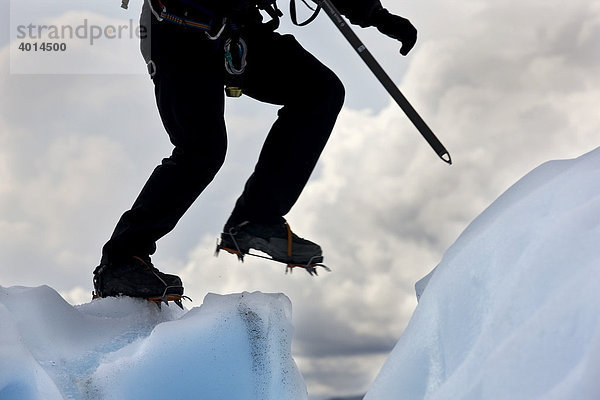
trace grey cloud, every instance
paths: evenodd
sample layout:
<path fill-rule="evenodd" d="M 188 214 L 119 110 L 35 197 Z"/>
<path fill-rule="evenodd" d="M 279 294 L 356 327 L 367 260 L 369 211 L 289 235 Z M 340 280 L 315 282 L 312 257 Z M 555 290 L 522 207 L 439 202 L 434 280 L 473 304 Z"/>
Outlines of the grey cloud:
<path fill-rule="evenodd" d="M 567 12 L 551 5 L 532 3 L 527 8 L 517 4 L 482 5 L 467 25 L 457 27 L 454 38 L 433 38 L 420 44 L 402 85 L 403 90 L 446 144 L 456 161 L 452 167 L 443 166 L 393 104 L 375 115 L 346 110 L 322 159 L 321 174 L 311 182 L 292 217 L 300 220 L 303 231 L 310 237 L 320 237 L 332 266 L 341 266 L 338 276 L 327 283 L 330 289 L 310 297 L 324 308 L 323 314 L 331 313 L 334 328 L 339 314 L 348 326 L 335 329 L 360 338 L 358 326 L 364 324 L 374 332 L 399 333 L 403 327 L 397 320 L 408 321 L 410 308 L 404 312 L 394 307 L 414 297 L 413 283 L 437 264 L 444 251 L 471 220 L 518 178 L 537 165 L 549 159 L 574 157 L 596 147 L 600 122 L 597 112 L 599 90 L 596 61 L 599 52 L 596 44 L 587 38 L 600 27 L 597 11 L 591 12 L 589 4 L 583 1 L 569 4 Z M 436 15 L 438 22 L 453 20 L 446 15 Z M 470 3 L 456 4 L 459 13 Z M 454 32 L 450 22 L 444 22 L 448 32 Z M 534 11 L 541 7 L 551 18 Z M 383 345 L 387 337 L 384 333 L 378 338 Z M 373 286 L 378 289 L 377 295 L 369 295 Z M 576 50 L 565 45 L 576 42 Z M 332 297 L 331 292 L 346 294 Z"/>

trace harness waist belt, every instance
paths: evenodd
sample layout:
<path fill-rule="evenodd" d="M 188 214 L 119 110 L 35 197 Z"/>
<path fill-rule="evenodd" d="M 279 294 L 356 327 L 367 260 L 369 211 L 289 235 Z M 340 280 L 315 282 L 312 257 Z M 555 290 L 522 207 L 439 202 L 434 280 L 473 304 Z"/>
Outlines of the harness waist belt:
<path fill-rule="evenodd" d="M 209 33 L 214 26 L 213 22 L 215 18 L 214 13 L 210 10 L 186 0 L 149 0 L 148 2 L 153 13 L 159 21 L 165 21 L 185 27 L 195 28 Z"/>
<path fill-rule="evenodd" d="M 211 21 L 205 23 L 192 19 L 180 17 L 180 16 L 170 13 L 166 9 L 162 9 L 160 13 L 160 18 L 166 21 L 182 26 L 196 28 L 208 32 L 212 29 Z"/>

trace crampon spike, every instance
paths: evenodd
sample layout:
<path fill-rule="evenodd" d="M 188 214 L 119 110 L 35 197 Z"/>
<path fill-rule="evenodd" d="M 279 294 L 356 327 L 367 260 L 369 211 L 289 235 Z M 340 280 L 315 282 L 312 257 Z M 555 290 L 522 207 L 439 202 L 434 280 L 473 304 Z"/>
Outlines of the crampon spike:
<path fill-rule="evenodd" d="M 150 297 L 145 300 L 156 304 L 159 309 L 162 309 L 162 305 L 163 303 L 169 306 L 169 302 L 172 301 L 179 307 L 182 309 L 184 309 L 182 302 L 183 298 L 187 300 L 192 301 L 188 296 L 180 295 L 166 294 L 168 295 L 160 296 Z"/>
<path fill-rule="evenodd" d="M 156 304 L 159 309 L 162 309 L 161 305 L 164 303 L 169 306 L 168 301 L 172 301 L 180 308 L 184 311 L 184 307 L 182 301 L 183 299 L 191 301 L 193 300 L 187 296 L 183 295 L 179 295 L 167 294 L 169 295 L 158 296 L 146 298 L 147 301 Z M 92 292 L 92 300 L 101 298 L 94 292 Z"/>
<path fill-rule="evenodd" d="M 331 272 L 330 268 L 323 264 L 304 265 L 298 264 L 287 264 L 285 273 L 292 273 L 294 268 L 302 268 L 306 270 L 311 276 L 318 276 L 318 274 L 317 267 L 321 267 L 325 269 L 326 271 Z"/>
<path fill-rule="evenodd" d="M 244 254 L 242 253 L 238 250 L 232 249 L 225 247 L 221 247 L 218 243 L 216 248 L 215 255 L 217 257 L 221 249 L 231 254 L 236 255 L 238 259 L 240 262 L 244 262 Z"/>
<path fill-rule="evenodd" d="M 243 253 L 238 250 L 225 247 L 222 247 L 217 240 L 217 245 L 215 253 L 217 257 L 221 249 L 229 253 L 237 256 L 239 261 L 244 262 L 244 256 L 250 256 L 280 263 L 286 264 L 286 268 L 285 273 L 292 272 L 293 268 L 302 268 L 306 270 L 311 276 L 318 276 L 317 267 L 323 267 L 326 271 L 331 272 L 330 268 L 323 264 L 313 262 L 315 259 L 315 257 L 305 264 L 294 263 L 290 263 L 286 261 L 274 259 L 263 255 L 252 253 Z M 322 258 L 320 257 L 317 259 L 322 260 Z"/>
<path fill-rule="evenodd" d="M 218 257 L 221 249 L 219 239 L 217 238 L 216 244 L 216 248 L 214 254 L 215 257 Z"/>

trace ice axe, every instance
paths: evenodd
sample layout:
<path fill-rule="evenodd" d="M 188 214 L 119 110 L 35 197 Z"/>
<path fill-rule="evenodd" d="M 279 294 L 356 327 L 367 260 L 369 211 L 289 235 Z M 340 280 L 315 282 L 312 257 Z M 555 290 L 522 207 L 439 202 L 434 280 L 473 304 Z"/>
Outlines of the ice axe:
<path fill-rule="evenodd" d="M 449 164 L 452 164 L 451 156 L 444 146 L 399 89 L 366 47 L 346 22 L 340 13 L 330 0 L 314 0 L 320 8 L 322 8 L 374 74 L 387 91 L 400 107 L 424 138 L 443 161 Z"/>

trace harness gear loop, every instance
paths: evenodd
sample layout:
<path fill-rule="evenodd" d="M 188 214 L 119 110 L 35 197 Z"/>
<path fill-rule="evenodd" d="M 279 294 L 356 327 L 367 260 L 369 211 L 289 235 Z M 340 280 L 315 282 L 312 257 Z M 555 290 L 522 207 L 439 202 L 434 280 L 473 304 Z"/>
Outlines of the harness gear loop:
<path fill-rule="evenodd" d="M 286 222 L 285 221 L 285 225 L 287 232 L 288 243 L 287 250 L 287 255 L 291 260 L 292 254 L 293 236 L 292 231 L 288 223 Z"/>
<path fill-rule="evenodd" d="M 148 60 L 147 66 L 148 72 L 151 78 L 152 78 L 156 75 L 157 69 L 156 63 L 152 60 L 150 60 L 149 62 Z"/>
<path fill-rule="evenodd" d="M 194 28 L 203 31 L 208 39 L 217 41 L 225 29 L 227 24 L 227 18 L 220 18 L 221 22 L 221 27 L 214 22 L 215 16 L 211 11 L 203 8 L 192 10 L 192 17 L 188 17 L 188 10 L 175 8 L 172 10 L 165 5 L 161 0 L 146 0 L 153 15 L 160 22 L 165 21 L 188 28 Z M 214 35 L 214 29 L 218 29 Z M 130 0 L 121 0 L 127 2 Z"/>
<path fill-rule="evenodd" d="M 213 36 L 208 32 L 210 31 L 205 31 L 205 34 L 209 40 L 218 40 L 222 34 L 226 27 L 227 23 L 227 18 L 223 18 L 222 25 L 221 27 L 215 36 Z"/>
<path fill-rule="evenodd" d="M 319 5 L 315 8 L 311 7 L 306 0 L 301 0 L 309 9 L 313 11 L 313 14 L 306 20 L 300 23 L 298 23 L 297 17 L 297 13 L 295 0 L 290 0 L 290 17 L 293 23 L 297 26 L 305 26 L 309 24 L 315 20 L 321 10 L 321 6 Z"/>

